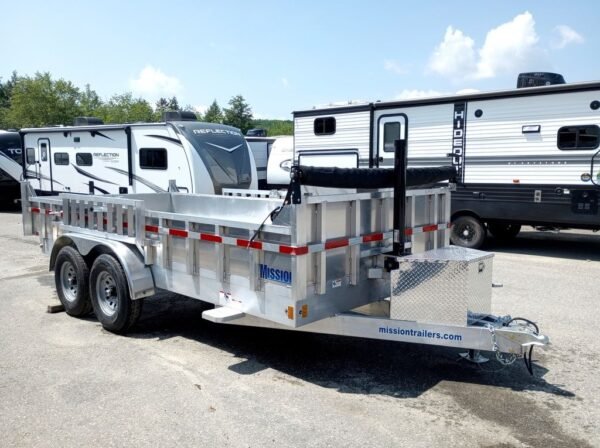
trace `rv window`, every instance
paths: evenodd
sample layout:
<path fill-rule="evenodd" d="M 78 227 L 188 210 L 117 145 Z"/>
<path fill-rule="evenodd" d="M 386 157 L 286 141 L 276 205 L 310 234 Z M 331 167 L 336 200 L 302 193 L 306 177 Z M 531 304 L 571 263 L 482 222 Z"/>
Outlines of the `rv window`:
<path fill-rule="evenodd" d="M 92 155 L 91 153 L 76 153 L 76 164 L 79 166 L 92 166 L 93 162 Z"/>
<path fill-rule="evenodd" d="M 69 165 L 69 155 L 68 153 L 56 152 L 58 153 L 54 153 L 54 161 L 55 165 Z"/>
<path fill-rule="evenodd" d="M 33 164 L 36 162 L 35 155 L 35 148 L 27 148 L 26 151 L 26 162 L 28 165 L 32 165 Z"/>
<path fill-rule="evenodd" d="M 569 126 L 560 128 L 558 132 L 557 145 L 559 149 L 563 150 L 596 149 L 600 144 L 600 128 L 595 125 L 584 125 L 582 126 Z"/>
<path fill-rule="evenodd" d="M 394 152 L 395 150 L 394 144 L 395 140 L 401 139 L 401 126 L 399 122 L 388 122 L 384 124 L 384 133 L 383 137 L 384 141 L 384 152 Z"/>
<path fill-rule="evenodd" d="M 145 169 L 166 170 L 168 165 L 167 160 L 167 150 L 163 148 L 143 148 L 139 150 L 140 160 L 140 168 Z"/>
<path fill-rule="evenodd" d="M 335 117 L 324 117 L 315 119 L 314 124 L 314 131 L 315 135 L 333 135 L 336 131 L 336 121 Z"/>
<path fill-rule="evenodd" d="M 46 143 L 41 143 L 41 161 L 47 161 L 48 154 L 48 150 L 47 145 Z"/>

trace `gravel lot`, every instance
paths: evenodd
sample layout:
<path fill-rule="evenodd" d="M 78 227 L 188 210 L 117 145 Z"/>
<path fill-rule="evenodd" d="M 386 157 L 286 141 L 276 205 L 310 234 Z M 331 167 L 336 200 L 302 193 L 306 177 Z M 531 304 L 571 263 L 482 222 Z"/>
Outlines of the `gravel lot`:
<path fill-rule="evenodd" d="M 56 303 L 53 277 L 35 239 L 22 237 L 20 214 L 2 213 L 0 217 L 0 426 L 1 446 L 204 446 L 377 446 L 434 446 L 555 447 L 600 446 L 600 349 L 597 345 L 600 307 L 600 235 L 584 232 L 554 234 L 525 231 L 513 244 L 501 246 L 490 242 L 487 249 L 496 252 L 494 280 L 505 287 L 494 289 L 494 313 L 533 318 L 554 343 L 548 351 L 535 353 L 535 378 L 530 377 L 522 362 L 504 369 L 494 361 L 479 367 L 458 360 L 456 350 L 415 345 L 215 325 L 201 319 L 202 303 L 181 298 L 147 300 L 141 321 L 131 334 L 123 338 L 103 331 L 94 318 L 74 319 L 64 313 L 46 314 L 47 305 Z"/>

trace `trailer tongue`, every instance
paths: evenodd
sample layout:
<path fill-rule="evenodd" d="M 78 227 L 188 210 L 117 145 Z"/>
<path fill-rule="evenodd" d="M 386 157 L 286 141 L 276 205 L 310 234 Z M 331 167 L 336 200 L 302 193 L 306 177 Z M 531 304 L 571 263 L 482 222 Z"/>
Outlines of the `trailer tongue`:
<path fill-rule="evenodd" d="M 247 189 L 242 196 L 218 196 L 169 193 L 95 196 L 64 194 L 56 198 L 32 196 L 28 183 L 22 185 L 24 234 L 39 234 L 44 252 L 50 254 L 50 270 L 54 270 L 58 295 L 70 315 L 82 315 L 93 309 L 103 327 L 118 334 L 128 330 L 140 314 L 142 300 L 161 288 L 214 304 L 216 308 L 203 312 L 203 318 L 217 323 L 255 326 L 445 346 L 466 349 L 470 360 L 480 361 L 479 351 L 493 351 L 502 363 L 508 364 L 524 354 L 530 367 L 532 346 L 545 347 L 549 342 L 530 321 L 491 315 L 492 254 L 449 246 L 450 188 L 424 185 L 417 189 L 405 189 L 417 176 L 428 183 L 450 178 L 453 173 L 426 169 L 406 173 L 404 148 L 398 142 L 395 176 L 378 182 L 392 182 L 394 189 L 312 196 L 304 188 L 307 182 L 332 185 L 319 172 L 300 168 L 295 170 L 292 184 L 282 207 L 281 199 L 252 197 Z"/>

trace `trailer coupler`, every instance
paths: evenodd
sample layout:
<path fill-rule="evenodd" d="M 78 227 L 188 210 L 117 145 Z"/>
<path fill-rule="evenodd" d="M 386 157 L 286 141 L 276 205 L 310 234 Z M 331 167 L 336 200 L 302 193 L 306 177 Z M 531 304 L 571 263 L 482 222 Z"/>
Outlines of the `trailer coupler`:
<path fill-rule="evenodd" d="M 497 361 L 504 365 L 509 365 L 514 363 L 521 355 L 528 371 L 533 376 L 532 356 L 534 347 L 538 346 L 543 348 L 549 344 L 548 336 L 540 335 L 538 324 L 528 319 L 519 317 L 504 316 L 498 317 L 490 315 L 485 315 L 471 314 L 469 317 L 469 325 L 486 327 L 491 332 L 493 351 L 495 352 Z M 461 353 L 461 357 L 471 362 L 478 363 L 486 362 L 488 359 L 482 356 L 478 350 L 470 350 L 467 352 Z"/>

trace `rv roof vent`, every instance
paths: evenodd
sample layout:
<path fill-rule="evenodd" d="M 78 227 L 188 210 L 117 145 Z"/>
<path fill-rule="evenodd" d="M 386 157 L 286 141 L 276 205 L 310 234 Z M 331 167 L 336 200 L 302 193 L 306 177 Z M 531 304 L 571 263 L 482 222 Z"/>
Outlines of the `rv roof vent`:
<path fill-rule="evenodd" d="M 517 88 L 533 87 L 551 85 L 560 84 L 564 84 L 566 83 L 562 75 L 556 73 L 542 72 L 531 72 L 527 73 L 522 73 L 518 75 Z"/>
<path fill-rule="evenodd" d="M 162 113 L 162 118 L 164 122 L 171 121 L 197 121 L 197 118 L 194 112 L 188 111 L 166 111 Z"/>
<path fill-rule="evenodd" d="M 83 126 L 96 125 L 100 125 L 104 124 L 102 119 L 95 117 L 76 117 L 74 120 L 74 126 Z"/>

